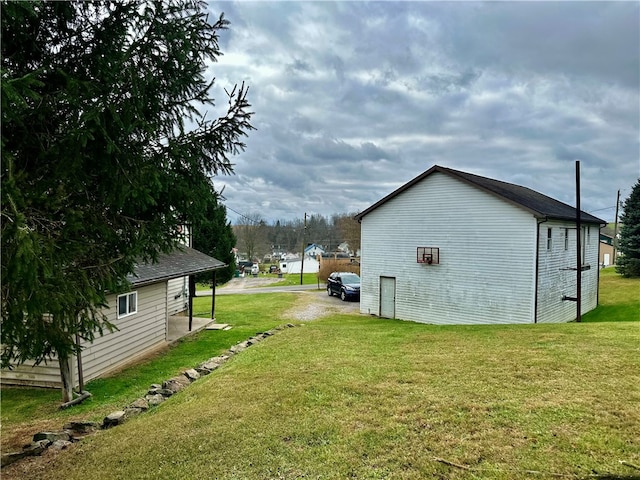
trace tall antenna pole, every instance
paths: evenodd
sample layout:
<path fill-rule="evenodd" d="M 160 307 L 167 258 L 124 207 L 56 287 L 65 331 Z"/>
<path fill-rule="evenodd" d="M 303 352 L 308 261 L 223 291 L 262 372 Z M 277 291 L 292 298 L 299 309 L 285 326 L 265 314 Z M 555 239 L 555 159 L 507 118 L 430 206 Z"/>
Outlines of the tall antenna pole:
<path fill-rule="evenodd" d="M 620 199 L 620 190 L 618 190 L 617 193 L 616 205 L 615 216 L 614 233 L 613 240 L 613 257 L 612 264 L 616 265 L 617 251 L 617 237 L 618 223 L 618 219 Z"/>
<path fill-rule="evenodd" d="M 577 250 L 576 287 L 577 291 L 576 298 L 576 321 L 581 323 L 581 274 L 582 270 L 581 239 L 582 232 L 581 219 L 580 194 L 580 163 L 579 159 L 576 163 L 576 214 Z"/>

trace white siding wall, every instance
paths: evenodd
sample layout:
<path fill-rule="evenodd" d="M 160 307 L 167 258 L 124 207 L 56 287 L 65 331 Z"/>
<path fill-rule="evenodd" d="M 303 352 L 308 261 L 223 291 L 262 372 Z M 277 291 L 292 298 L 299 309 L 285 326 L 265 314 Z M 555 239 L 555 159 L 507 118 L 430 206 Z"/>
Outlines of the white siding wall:
<path fill-rule="evenodd" d="M 167 326 L 167 284 L 164 282 L 135 289 L 138 293 L 138 304 L 137 313 L 117 320 L 116 296 L 112 295 L 107 299 L 112 307 L 105 312 L 110 322 L 117 326 L 119 330 L 97 338 L 82 351 L 82 358 L 84 381 L 86 382 L 133 360 L 137 357 L 165 343 Z M 11 371 L 2 370 L 2 383 L 55 387 L 60 385 L 58 362 L 54 360 L 48 364 L 35 367 L 24 364 Z M 73 369 L 77 368 L 73 360 Z"/>
<path fill-rule="evenodd" d="M 168 311 L 169 315 L 173 315 L 177 313 L 182 312 L 188 309 L 188 277 L 182 277 L 174 279 L 168 281 L 168 292 L 167 296 L 168 306 Z"/>
<path fill-rule="evenodd" d="M 572 301 L 562 300 L 563 296 L 577 297 L 576 284 L 576 235 L 575 222 L 548 221 L 540 224 L 539 253 L 538 321 L 542 323 L 556 323 L 576 320 L 576 304 Z M 582 272 L 582 293 L 581 312 L 586 313 L 597 306 L 599 228 L 595 225 L 583 225 L 584 229 L 589 229 L 589 234 L 583 233 L 582 244 L 584 252 L 584 264 L 591 268 Z M 547 244 L 548 228 L 551 228 L 551 249 Z M 568 240 L 565 244 L 565 230 L 568 234 Z"/>
<path fill-rule="evenodd" d="M 307 257 L 304 261 L 304 273 L 318 273 L 320 268 L 320 264 L 318 260 L 311 258 Z M 302 266 L 301 260 L 295 260 L 287 262 L 286 273 L 291 274 L 300 274 Z"/>
<path fill-rule="evenodd" d="M 518 323 L 534 322 L 536 221 L 532 215 L 493 196 L 441 173 L 434 173 L 416 185 L 382 205 L 362 219 L 361 276 L 361 313 L 379 315 L 379 285 L 381 276 L 396 277 L 396 318 L 436 324 Z M 416 264 L 416 249 L 420 246 L 440 248 L 440 265 Z"/>

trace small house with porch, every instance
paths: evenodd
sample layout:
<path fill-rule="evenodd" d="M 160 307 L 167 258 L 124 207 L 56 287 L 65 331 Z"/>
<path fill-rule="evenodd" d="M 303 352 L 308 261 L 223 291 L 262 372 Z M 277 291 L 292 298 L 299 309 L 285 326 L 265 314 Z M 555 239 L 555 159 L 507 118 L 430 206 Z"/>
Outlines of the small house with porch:
<path fill-rule="evenodd" d="M 93 342 L 84 344 L 80 357 L 72 360 L 73 386 L 79 385 L 79 371 L 85 382 L 109 373 L 135 361 L 146 355 L 163 347 L 187 334 L 214 322 L 213 307 L 211 319 L 199 318 L 194 319 L 191 312 L 186 316 L 173 316 L 178 310 L 191 302 L 182 300 L 184 296 L 189 296 L 189 287 L 181 287 L 189 276 L 226 267 L 224 263 L 192 248 L 182 246 L 179 250 L 160 255 L 156 263 L 137 265 L 134 274 L 129 277 L 130 291 L 118 295 L 112 294 L 108 296 L 108 307 L 104 313 L 109 321 L 118 329 L 95 338 Z M 46 387 L 61 387 L 61 381 L 58 360 L 34 366 L 28 363 L 17 366 L 10 370 L 2 370 L 1 383 L 6 384 Z M 179 285 L 180 297 L 176 297 L 176 290 L 172 283 Z M 212 294 L 215 300 L 215 281 Z"/>
<path fill-rule="evenodd" d="M 596 307 L 598 296 L 599 230 L 604 221 L 581 211 L 579 232 L 575 208 L 528 188 L 436 165 L 383 198 L 356 216 L 361 224 L 361 313 L 434 324 L 511 324 L 573 321 L 576 317 L 576 300 L 581 298 L 581 310 L 584 314 Z M 581 293 L 577 294 L 577 235 L 581 237 Z"/>

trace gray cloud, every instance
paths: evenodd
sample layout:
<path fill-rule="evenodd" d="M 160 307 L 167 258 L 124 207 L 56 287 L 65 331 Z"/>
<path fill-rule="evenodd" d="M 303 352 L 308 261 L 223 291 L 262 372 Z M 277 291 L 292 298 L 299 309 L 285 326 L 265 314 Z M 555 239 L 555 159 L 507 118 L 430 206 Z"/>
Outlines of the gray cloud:
<path fill-rule="evenodd" d="M 632 2 L 492 2 L 488 3 L 412 2 L 210 2 L 212 15 L 224 11 L 232 26 L 220 34 L 224 55 L 210 69 L 216 80 L 215 98 L 223 105 L 224 89 L 244 80 L 249 86 L 256 130 L 247 139 L 247 150 L 236 158 L 236 175 L 214 179 L 219 187 L 224 185 L 227 206 L 242 213 L 261 213 L 267 220 L 300 218 L 304 213 L 328 215 L 363 209 L 435 163 L 528 186 L 566 202 L 573 203 L 574 160 L 582 160 L 583 208 L 611 220 L 617 189 L 627 196 L 640 173 L 639 133 L 640 61 L 639 4 Z"/>

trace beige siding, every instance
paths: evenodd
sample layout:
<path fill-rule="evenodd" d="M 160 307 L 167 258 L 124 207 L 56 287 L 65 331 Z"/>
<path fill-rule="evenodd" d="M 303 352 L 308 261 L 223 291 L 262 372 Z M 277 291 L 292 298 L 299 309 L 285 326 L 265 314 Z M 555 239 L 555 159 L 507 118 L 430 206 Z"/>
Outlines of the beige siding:
<path fill-rule="evenodd" d="M 107 311 L 108 318 L 119 330 L 95 339 L 93 343 L 86 346 L 82 353 L 83 367 L 85 381 L 95 378 L 106 372 L 129 362 L 137 356 L 156 347 L 161 343 L 165 342 L 167 327 L 167 283 L 158 283 L 137 289 L 138 297 L 138 310 L 136 314 L 117 319 L 116 296 L 112 296 L 109 300 L 110 305 L 114 306 Z"/>
<path fill-rule="evenodd" d="M 29 361 L 11 370 L 3 369 L 1 372 L 1 384 L 34 386 L 43 387 L 58 387 L 61 385 L 60 380 L 60 373 L 57 359 L 53 359 L 45 363 L 43 363 L 37 366 L 33 366 L 33 363 Z M 75 363 L 72 367 L 75 373 Z"/>
<path fill-rule="evenodd" d="M 576 304 L 572 301 L 563 300 L 563 297 L 577 297 L 576 286 L 577 282 L 575 269 L 577 264 L 576 251 L 576 231 L 574 222 L 549 221 L 540 224 L 539 253 L 538 319 L 539 323 L 556 323 L 576 320 Z M 582 313 L 586 313 L 596 307 L 597 301 L 598 275 L 598 259 L 599 227 L 594 225 L 585 225 L 590 234 L 583 233 L 584 265 L 590 268 L 582 272 L 582 296 L 581 309 Z M 547 244 L 547 232 L 551 227 L 551 249 Z M 565 232 L 568 234 L 566 243 Z"/>
<path fill-rule="evenodd" d="M 599 245 L 600 250 L 599 259 L 599 263 L 604 267 L 610 266 L 614 264 L 614 249 L 613 245 L 608 244 L 604 242 L 600 242 Z"/>
<path fill-rule="evenodd" d="M 116 295 L 109 296 L 108 301 L 112 307 L 104 311 L 110 322 L 117 326 L 118 330 L 95 339 L 92 344 L 87 344 L 82 352 L 83 373 L 85 382 L 128 363 L 137 357 L 156 348 L 165 343 L 167 328 L 167 282 L 137 288 L 138 304 L 137 313 L 117 319 Z M 2 383 L 55 387 L 60 385 L 58 364 L 55 360 L 46 365 L 32 367 L 23 364 L 12 371 L 2 371 Z"/>
<path fill-rule="evenodd" d="M 177 313 L 182 312 L 188 309 L 188 277 L 182 277 L 174 279 L 168 281 L 168 294 L 167 298 L 168 304 L 168 311 L 169 315 L 173 315 Z"/>
<path fill-rule="evenodd" d="M 361 272 L 362 276 L 361 313 L 379 315 L 379 285 L 381 276 L 396 278 L 396 318 L 436 324 L 528 323 L 534 322 L 536 221 L 531 214 L 496 197 L 441 173 L 435 173 L 365 216 L 362 220 Z M 420 246 L 440 248 L 440 265 L 425 265 L 416 263 L 416 248 Z"/>

